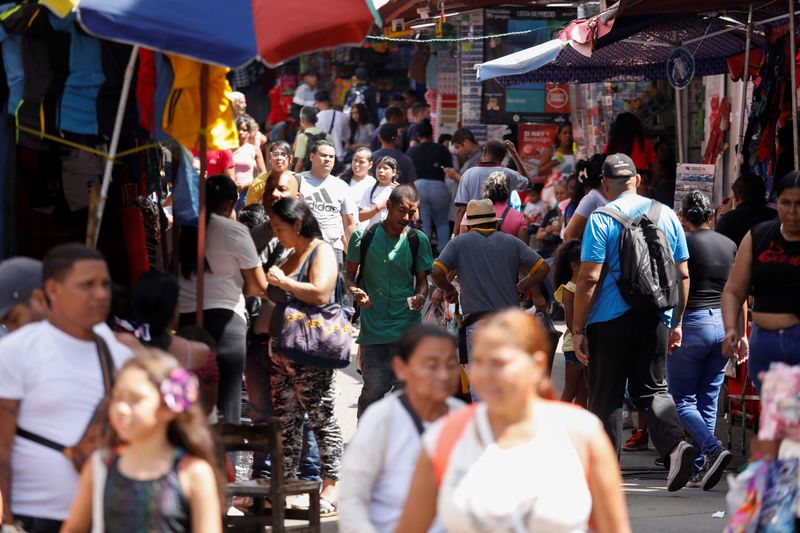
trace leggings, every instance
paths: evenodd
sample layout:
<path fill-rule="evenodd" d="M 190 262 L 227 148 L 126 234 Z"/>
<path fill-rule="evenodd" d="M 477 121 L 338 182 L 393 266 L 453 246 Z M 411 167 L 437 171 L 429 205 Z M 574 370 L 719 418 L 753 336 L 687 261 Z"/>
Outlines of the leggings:
<path fill-rule="evenodd" d="M 225 309 L 206 309 L 204 313 L 204 328 L 217 343 L 216 352 L 220 376 L 219 383 L 218 406 L 221 415 L 225 421 L 237 424 L 241 422 L 242 382 L 246 351 L 246 342 L 247 324 L 243 317 L 231 310 Z M 196 323 L 196 313 L 186 313 L 179 316 L 180 327 Z"/>

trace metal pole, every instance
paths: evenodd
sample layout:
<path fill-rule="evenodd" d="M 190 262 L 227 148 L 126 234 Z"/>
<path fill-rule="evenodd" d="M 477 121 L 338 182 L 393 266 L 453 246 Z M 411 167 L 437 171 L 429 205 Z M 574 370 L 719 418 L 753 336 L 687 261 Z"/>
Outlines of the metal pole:
<path fill-rule="evenodd" d="M 200 163 L 199 192 L 199 203 L 197 249 L 196 312 L 196 323 L 198 327 L 203 327 L 204 303 L 205 246 L 206 228 L 206 188 L 205 184 L 207 169 L 207 138 L 208 90 L 209 74 L 208 65 L 203 63 L 201 67 L 200 82 L 201 103 L 200 116 L 200 132 L 199 141 Z"/>
<path fill-rule="evenodd" d="M 684 129 L 683 118 L 682 89 L 675 89 L 676 126 L 676 141 L 677 147 L 678 163 L 685 163 Z"/>
<path fill-rule="evenodd" d="M 94 218 L 90 217 L 87 229 L 86 242 L 87 247 L 92 248 L 96 247 L 113 170 L 114 160 L 116 155 L 130 87 L 139 50 L 139 46 L 133 46 L 125 72 L 116 115 L 107 159 L 106 159 L 100 195 L 96 205 Z"/>
<path fill-rule="evenodd" d="M 792 113 L 792 129 L 794 168 L 797 171 L 800 161 L 800 153 L 798 141 L 797 124 L 798 113 L 797 110 L 797 85 L 796 62 L 796 40 L 795 29 L 794 0 L 789 0 L 789 11 L 790 15 L 789 19 L 790 39 L 789 43 L 790 47 L 790 56 L 789 67 L 791 75 L 791 91 Z"/>
<path fill-rule="evenodd" d="M 739 139 L 736 154 L 737 165 L 741 165 L 740 157 L 742 153 L 745 140 L 745 117 L 747 106 L 746 98 L 749 79 L 750 51 L 752 32 L 752 3 L 749 7 L 747 28 L 745 50 L 745 60 L 742 81 L 740 109 L 738 120 L 738 129 Z M 727 185 L 724 190 L 727 192 Z"/>

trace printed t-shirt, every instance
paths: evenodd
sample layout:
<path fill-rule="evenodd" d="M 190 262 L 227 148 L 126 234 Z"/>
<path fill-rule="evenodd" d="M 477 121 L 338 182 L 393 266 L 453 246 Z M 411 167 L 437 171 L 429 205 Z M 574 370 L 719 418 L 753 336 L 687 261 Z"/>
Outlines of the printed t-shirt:
<path fill-rule="evenodd" d="M 225 170 L 232 168 L 235 166 L 232 154 L 230 150 L 207 150 L 206 155 L 206 159 L 207 175 L 210 176 L 220 174 L 226 174 Z M 193 156 L 197 158 L 200 154 L 196 148 L 192 150 Z"/>
<path fill-rule="evenodd" d="M 371 187 L 365 190 L 358 205 L 359 209 L 370 209 L 382 202 L 387 201 L 394 187 L 390 185 L 385 186 L 379 185 L 376 187 Z M 388 209 L 384 208 L 367 220 L 359 222 L 359 227 L 367 228 L 378 222 L 385 220 L 388 214 Z"/>
<path fill-rule="evenodd" d="M 245 319 L 245 300 L 243 295 L 244 279 L 240 271 L 255 268 L 261 264 L 254 242 L 247 227 L 240 223 L 213 213 L 207 227 L 206 244 L 206 259 L 209 267 L 204 276 L 204 309 L 225 309 L 234 311 Z M 189 280 L 180 275 L 179 280 L 180 289 L 179 308 L 180 313 L 191 313 L 196 311 L 196 275 Z M 202 261 L 198 268 L 202 268 Z"/>
<path fill-rule="evenodd" d="M 301 181 L 300 192 L 307 204 L 314 214 L 320 226 L 325 240 L 338 250 L 345 250 L 341 238 L 344 234 L 344 230 L 342 217 L 346 215 L 355 215 L 357 211 L 356 205 L 351 199 L 348 185 L 336 176 L 331 175 L 323 179 L 317 178 L 308 171 L 301 174 Z"/>
<path fill-rule="evenodd" d="M 498 531 L 531 531 L 588 532 L 592 508 L 592 498 L 583 457 L 588 452 L 577 449 L 601 429 L 599 419 L 586 410 L 570 405 L 547 401 L 537 404 L 537 432 L 529 441 L 507 448 L 497 446 L 491 429 L 485 403 L 477 404 L 474 418 L 467 423 L 451 450 L 439 489 L 437 504 L 437 516 L 446 530 L 462 533 L 492 533 Z M 451 417 L 463 416 L 464 411 L 458 411 L 434 423 L 423 435 L 423 450 L 434 461 L 440 461 L 437 451 L 443 428 Z"/>
<path fill-rule="evenodd" d="M 581 257 L 581 262 L 606 263 L 608 271 L 601 287 L 595 289 L 595 299 L 586 324 L 599 323 L 609 321 L 622 315 L 631 309 L 622 296 L 617 285 L 620 274 L 619 240 L 621 233 L 621 225 L 608 215 L 595 211 L 590 217 L 583 235 Z M 676 263 L 688 260 L 689 254 L 685 234 L 677 217 L 673 210 L 666 206 L 662 206 L 658 225 L 665 232 Z M 624 194 L 607 206 L 618 210 L 632 219 L 647 213 L 651 204 L 651 199 L 634 194 Z M 663 322 L 669 326 L 671 321 L 672 309 L 658 313 Z"/>
<path fill-rule="evenodd" d="M 483 195 L 483 185 L 490 174 L 497 171 L 503 171 L 508 177 L 511 190 L 527 190 L 530 186 L 529 180 L 516 171 L 493 163 L 481 163 L 464 172 L 458 186 L 454 202 L 458 206 L 466 206 L 470 200 L 475 200 L 482 199 Z"/>
<path fill-rule="evenodd" d="M 30 324 L 2 338 L 0 345 L 0 399 L 21 400 L 17 420 L 19 427 L 63 445 L 72 446 L 80 440 L 97 406 L 104 394 L 102 372 L 95 342 L 75 338 L 45 321 Z M 65 520 L 77 489 L 80 475 L 64 454 L 15 435 L 13 445 L 11 467 L 13 481 L 11 499 L 14 514 L 58 520 Z M 97 324 L 93 330 L 104 339 L 109 347 L 115 368 L 119 369 L 131 355 L 130 350 L 116 340 L 112 331 L 104 324 Z"/>
<path fill-rule="evenodd" d="M 474 229 L 449 241 L 435 263 L 447 273 L 454 270 L 458 271 L 461 307 L 464 315 L 480 312 L 487 312 L 512 307 L 518 307 L 518 297 L 516 288 L 521 270 L 526 275 L 530 272 L 535 272 L 545 261 L 519 239 L 501 232 Z"/>
<path fill-rule="evenodd" d="M 421 321 L 421 311 L 410 310 L 406 299 L 416 294 L 414 277 L 412 273 L 412 256 L 406 232 L 397 237 L 389 236 L 380 224 L 377 228 L 367 251 L 362 286 L 369 296 L 372 304 L 370 308 L 362 309 L 360 333 L 357 342 L 363 345 L 383 344 L 397 342 L 407 328 Z M 415 272 L 427 272 L 433 269 L 432 251 L 428 238 L 423 232 L 417 231 L 419 242 Z M 361 239 L 366 230 L 360 227 L 352 235 L 349 243 L 347 257 L 348 262 L 360 263 Z"/>

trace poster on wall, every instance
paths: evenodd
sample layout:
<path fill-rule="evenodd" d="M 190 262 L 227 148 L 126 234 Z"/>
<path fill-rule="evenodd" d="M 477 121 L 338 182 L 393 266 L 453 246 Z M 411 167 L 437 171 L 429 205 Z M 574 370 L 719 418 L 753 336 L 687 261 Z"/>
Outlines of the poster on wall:
<path fill-rule="evenodd" d="M 483 31 L 485 35 L 493 35 L 521 32 L 494 39 L 488 40 L 483 47 L 483 62 L 499 58 L 537 45 L 555 38 L 568 23 L 577 17 L 576 9 L 550 9 L 519 7 L 485 8 Z M 506 124 L 530 122 L 569 116 L 570 111 L 569 87 L 565 84 L 549 83 L 520 85 L 506 88 L 494 80 L 489 80 L 481 84 L 481 122 L 488 124 Z"/>
<path fill-rule="evenodd" d="M 678 164 L 676 172 L 676 180 L 674 202 L 674 208 L 677 213 L 679 211 L 684 197 L 692 190 L 699 190 L 707 194 L 709 198 L 713 198 L 715 175 L 715 165 L 699 164 Z"/>
<path fill-rule="evenodd" d="M 552 148 L 554 139 L 558 126 L 555 124 L 520 124 L 518 128 L 519 142 L 519 155 L 529 174 L 534 176 L 538 173 L 537 169 L 541 158 L 541 154 L 543 150 Z"/>

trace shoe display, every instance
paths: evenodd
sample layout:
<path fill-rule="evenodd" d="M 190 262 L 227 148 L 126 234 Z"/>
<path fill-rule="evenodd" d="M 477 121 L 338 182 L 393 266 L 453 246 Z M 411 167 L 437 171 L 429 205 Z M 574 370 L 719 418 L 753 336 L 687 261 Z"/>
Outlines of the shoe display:
<path fill-rule="evenodd" d="M 692 466 L 697 453 L 694 447 L 683 440 L 681 440 L 670 454 L 669 458 L 670 466 L 667 481 L 668 483 L 667 488 L 670 493 L 679 490 L 685 486 L 690 479 L 692 474 Z"/>
<path fill-rule="evenodd" d="M 701 481 L 701 488 L 705 491 L 711 490 L 720 480 L 725 469 L 732 459 L 732 453 L 721 446 L 716 452 L 707 456 L 705 462 L 703 469 L 705 471 Z"/>
<path fill-rule="evenodd" d="M 626 451 L 635 451 L 648 449 L 648 443 L 649 437 L 646 430 L 634 429 L 630 438 L 622 445 L 622 449 Z"/>

